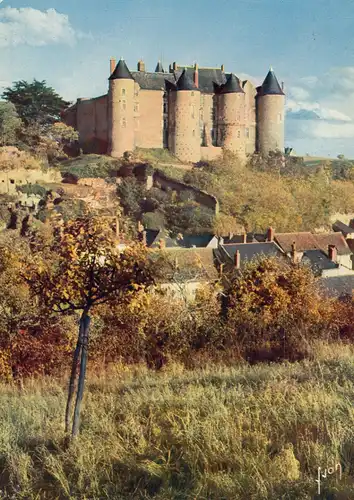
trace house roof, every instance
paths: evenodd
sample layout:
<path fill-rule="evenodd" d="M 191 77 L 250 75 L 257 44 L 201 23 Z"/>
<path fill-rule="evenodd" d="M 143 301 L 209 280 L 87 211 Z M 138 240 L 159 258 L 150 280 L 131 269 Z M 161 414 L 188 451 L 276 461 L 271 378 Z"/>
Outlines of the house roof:
<path fill-rule="evenodd" d="M 314 236 L 316 240 L 318 247 L 322 250 L 327 254 L 329 245 L 333 245 L 336 247 L 338 255 L 347 255 L 351 254 L 351 251 L 346 240 L 345 239 L 342 233 L 338 232 L 323 234 L 315 234 Z"/>
<path fill-rule="evenodd" d="M 217 280 L 219 277 L 215 264 L 214 254 L 212 248 L 168 248 L 161 254 L 162 258 L 160 266 L 160 277 L 158 280 L 163 283 L 170 282 L 193 281 L 191 282 Z"/>
<path fill-rule="evenodd" d="M 353 234 L 354 232 L 354 228 L 351 227 L 338 220 L 333 224 L 333 226 L 332 227 L 335 232 L 341 232 L 344 234 Z"/>
<path fill-rule="evenodd" d="M 109 78 L 109 80 L 120 79 L 134 79 L 125 62 L 122 58 L 121 58 L 112 74 Z"/>
<path fill-rule="evenodd" d="M 251 243 L 229 244 L 220 245 L 216 252 L 217 258 L 220 262 L 225 262 L 225 260 L 229 262 L 234 262 L 235 255 L 237 250 L 240 252 L 240 261 L 241 265 L 247 261 L 249 262 L 259 257 L 264 256 L 278 256 L 282 255 L 281 249 L 277 246 L 275 242 L 270 242 L 260 243 Z"/>
<path fill-rule="evenodd" d="M 160 241 L 163 240 L 166 248 L 178 247 L 176 240 L 170 237 L 168 231 L 162 229 L 160 230 L 154 230 L 149 229 L 145 230 L 146 234 L 146 243 L 148 247 L 155 248 L 160 248 Z"/>
<path fill-rule="evenodd" d="M 225 84 L 221 86 L 219 90 L 220 94 L 233 93 L 244 93 L 244 92 L 240 84 L 240 80 L 232 73 L 228 76 L 226 83 Z"/>
<path fill-rule="evenodd" d="M 354 291 L 354 275 L 346 275 L 342 276 L 328 277 L 323 277 L 319 279 L 319 286 L 328 297 L 338 298 L 346 296 L 352 296 Z"/>
<path fill-rule="evenodd" d="M 309 232 L 300 232 L 296 233 L 276 233 L 274 238 L 276 242 L 286 254 L 292 251 L 292 244 L 295 243 L 296 247 L 296 251 L 302 252 L 306 250 L 319 249 L 318 244 L 313 234 Z"/>
<path fill-rule="evenodd" d="M 329 257 L 321 250 L 308 250 L 304 252 L 301 263 L 306 263 L 310 265 L 312 269 L 315 273 L 320 273 L 324 270 L 334 269 L 338 268 L 338 264 L 329 259 Z"/>
<path fill-rule="evenodd" d="M 263 83 L 258 89 L 259 95 L 284 95 L 284 93 L 280 86 L 278 81 L 272 68 L 271 68 L 268 73 Z"/>
<path fill-rule="evenodd" d="M 234 244 L 243 243 L 244 239 L 242 238 L 244 238 L 243 234 L 236 234 L 238 235 L 234 235 L 230 236 L 230 235 L 222 237 L 223 243 L 224 244 Z M 247 233 L 246 236 L 246 242 L 249 243 L 258 241 L 255 238 L 253 233 Z"/>
<path fill-rule="evenodd" d="M 215 93 L 215 85 L 220 86 L 226 83 L 227 75 L 218 68 L 206 68 L 198 67 L 198 80 L 199 90 L 204 93 Z M 188 76 L 193 80 L 195 70 L 194 67 L 186 67 L 185 70 Z M 179 70 L 175 72 L 176 80 L 181 75 L 182 71 Z"/>
<path fill-rule="evenodd" d="M 183 247 L 186 248 L 191 248 L 195 247 L 200 248 L 206 248 L 208 244 L 212 241 L 215 236 L 211 233 L 202 233 L 204 234 L 188 235 L 183 235 L 183 239 L 177 240 L 178 245 Z"/>
<path fill-rule="evenodd" d="M 189 91 L 198 90 L 198 89 L 194 83 L 193 79 L 191 78 L 185 69 L 179 77 L 176 86 L 178 91 L 185 91 L 185 90 Z"/>
<path fill-rule="evenodd" d="M 131 72 L 134 79 L 139 85 L 141 89 L 148 90 L 165 90 L 167 83 L 175 84 L 175 79 L 173 74 L 165 73 L 147 72 L 143 72 L 140 71 L 136 72 Z"/>

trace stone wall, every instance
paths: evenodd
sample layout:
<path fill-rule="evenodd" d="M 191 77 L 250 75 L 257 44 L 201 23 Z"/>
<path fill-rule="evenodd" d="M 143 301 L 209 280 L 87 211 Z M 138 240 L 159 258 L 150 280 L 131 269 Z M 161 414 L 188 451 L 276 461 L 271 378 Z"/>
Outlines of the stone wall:
<path fill-rule="evenodd" d="M 140 90 L 139 95 L 139 103 L 135 104 L 137 114 L 136 119 L 135 146 L 143 148 L 163 148 L 163 91 L 149 90 Z"/>
<path fill-rule="evenodd" d="M 265 95 L 257 97 L 257 114 L 258 136 L 258 151 L 266 156 L 271 151 L 279 150 L 283 152 L 284 150 L 284 111 L 285 95 Z"/>
<path fill-rule="evenodd" d="M 76 107 L 76 127 L 79 133 L 79 143 L 84 153 L 92 153 L 103 154 L 107 153 L 108 139 L 108 120 L 107 99 L 107 95 L 105 95 L 100 97 L 92 99 L 78 99 Z M 68 125 L 73 118 L 69 115 L 68 120 L 65 116 L 65 120 Z"/>
<path fill-rule="evenodd" d="M 219 212 L 219 203 L 216 197 L 194 187 L 184 183 L 168 177 L 163 173 L 159 171 L 155 171 L 153 175 L 153 185 L 162 189 L 165 190 L 169 189 L 176 192 L 180 193 L 182 192 L 191 194 L 197 203 L 206 207 L 212 210 L 216 216 Z"/>
<path fill-rule="evenodd" d="M 32 170 L 21 168 L 22 169 L 17 169 L 6 172 L 0 171 L 0 194 L 18 195 L 17 186 L 22 186 L 30 184 L 56 183 L 61 181 L 61 173 L 54 169 L 48 169 L 46 172 L 40 169 Z"/>

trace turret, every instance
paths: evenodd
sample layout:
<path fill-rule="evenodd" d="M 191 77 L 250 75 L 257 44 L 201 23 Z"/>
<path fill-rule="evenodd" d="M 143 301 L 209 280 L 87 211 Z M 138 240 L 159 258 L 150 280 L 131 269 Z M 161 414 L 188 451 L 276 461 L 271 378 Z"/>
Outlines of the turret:
<path fill-rule="evenodd" d="M 284 153 L 284 119 L 285 95 L 278 81 L 272 68 L 271 68 L 261 87 L 257 88 L 256 106 L 257 110 L 257 149 L 261 154 L 266 155 L 271 151 L 279 150 Z"/>
<path fill-rule="evenodd" d="M 160 60 L 159 60 L 155 69 L 155 72 L 164 73 L 164 69 Z"/>
<path fill-rule="evenodd" d="M 245 94 L 240 84 L 239 80 L 234 74 L 230 74 L 227 79 L 226 83 L 219 88 L 218 93 L 218 129 L 219 145 L 243 158 L 245 154 Z"/>
<path fill-rule="evenodd" d="M 114 157 L 121 157 L 125 151 L 129 151 L 133 150 L 135 146 L 134 141 L 134 80 L 124 60 L 121 58 L 109 79 L 108 106 L 108 154 Z"/>
<path fill-rule="evenodd" d="M 200 91 L 184 69 L 175 86 L 171 88 L 169 95 L 169 107 L 170 111 L 169 120 L 170 127 L 169 142 L 169 148 L 181 161 L 192 162 L 198 162 L 201 158 L 200 110 Z"/>

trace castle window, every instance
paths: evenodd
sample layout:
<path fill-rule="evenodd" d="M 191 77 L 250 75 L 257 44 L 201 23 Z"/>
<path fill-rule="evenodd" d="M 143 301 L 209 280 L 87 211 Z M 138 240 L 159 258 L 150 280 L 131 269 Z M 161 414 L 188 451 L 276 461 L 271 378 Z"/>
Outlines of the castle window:
<path fill-rule="evenodd" d="M 191 94 L 191 96 L 194 96 L 194 91 L 192 91 Z"/>
<path fill-rule="evenodd" d="M 282 115 L 280 112 L 278 115 L 278 123 L 281 123 L 282 121 Z"/>
<path fill-rule="evenodd" d="M 248 138 L 249 138 L 249 128 L 246 128 L 245 131 L 245 137 Z"/>
<path fill-rule="evenodd" d="M 122 95 L 126 95 L 126 91 L 123 87 L 122 91 Z"/>
<path fill-rule="evenodd" d="M 241 136 L 241 134 L 240 129 L 237 133 L 237 137 L 240 138 Z"/>
<path fill-rule="evenodd" d="M 168 106 L 167 101 L 164 101 L 163 106 L 163 113 L 165 113 L 165 115 L 168 111 Z"/>
<path fill-rule="evenodd" d="M 137 104 L 135 104 L 134 107 L 134 112 L 138 112 L 139 108 Z"/>
<path fill-rule="evenodd" d="M 193 137 L 195 137 L 195 131 L 194 129 L 192 133 Z"/>
<path fill-rule="evenodd" d="M 125 110 L 126 110 L 126 103 L 124 100 L 122 104 L 122 109 Z"/>
<path fill-rule="evenodd" d="M 126 119 L 124 118 L 122 118 L 122 127 L 125 128 L 126 128 Z"/>

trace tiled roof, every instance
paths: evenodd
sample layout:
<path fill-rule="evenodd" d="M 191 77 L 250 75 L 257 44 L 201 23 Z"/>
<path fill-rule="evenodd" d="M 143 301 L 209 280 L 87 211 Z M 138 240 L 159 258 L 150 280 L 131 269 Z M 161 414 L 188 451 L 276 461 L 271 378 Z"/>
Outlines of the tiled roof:
<path fill-rule="evenodd" d="M 319 279 L 319 286 L 328 297 L 338 298 L 346 296 L 352 296 L 354 291 L 354 275 L 343 275 L 345 276 L 325 277 Z"/>
<path fill-rule="evenodd" d="M 169 248 L 164 251 L 162 255 L 163 259 L 161 262 L 160 273 L 162 277 L 158 280 L 161 282 L 186 281 L 204 281 L 217 280 L 219 276 L 214 263 L 214 256 L 212 248 Z"/>
<path fill-rule="evenodd" d="M 146 233 L 146 243 L 148 247 L 155 248 L 159 248 L 162 239 L 166 248 L 174 247 L 178 247 L 177 241 L 170 237 L 168 231 L 163 230 L 151 230 L 149 229 L 145 231 Z"/>
<path fill-rule="evenodd" d="M 190 77 L 186 70 L 183 70 L 183 71 L 179 78 L 178 79 L 176 86 L 178 91 L 183 91 L 187 90 L 190 91 L 194 90 L 198 90 L 195 84 L 194 83 L 193 78 Z"/>
<path fill-rule="evenodd" d="M 273 70 L 271 69 L 270 69 L 261 87 L 258 87 L 258 91 L 260 95 L 284 95 L 284 93 L 281 88 Z"/>
<path fill-rule="evenodd" d="M 131 72 L 134 79 L 139 85 L 141 89 L 148 90 L 165 90 L 166 86 L 166 82 L 170 82 L 171 84 L 175 84 L 175 79 L 173 74 L 167 73 L 160 73 L 138 72 Z"/>
<path fill-rule="evenodd" d="M 301 263 L 306 263 L 310 265 L 314 273 L 318 274 L 325 270 L 335 269 L 339 266 L 331 260 L 329 258 L 322 250 L 308 250 L 304 252 Z"/>
<path fill-rule="evenodd" d="M 216 68 L 198 68 L 198 80 L 199 90 L 204 93 L 215 93 L 215 85 L 219 86 L 226 83 L 226 75 L 220 69 Z M 193 81 L 194 73 L 194 68 L 189 67 L 185 69 L 187 74 Z M 175 72 L 177 80 L 180 75 L 181 75 L 182 71 L 180 70 Z"/>
<path fill-rule="evenodd" d="M 332 228 L 335 231 L 341 232 L 346 235 L 349 234 L 353 234 L 354 232 L 354 228 L 352 228 L 349 226 L 338 220 L 333 224 Z"/>
<path fill-rule="evenodd" d="M 205 234 L 189 235 L 183 235 L 183 237 L 181 240 L 177 240 L 178 245 L 187 248 L 197 247 L 198 248 L 205 248 L 211 241 L 214 237 L 215 236 L 211 233 L 203 233 Z"/>
<path fill-rule="evenodd" d="M 275 233 L 275 240 L 285 253 L 291 252 L 292 248 L 292 244 L 295 243 L 296 247 L 296 251 L 302 252 L 306 250 L 318 249 L 320 248 L 313 234 L 309 232 L 300 232 L 296 233 Z"/>
<path fill-rule="evenodd" d="M 118 63 L 115 69 L 112 74 L 109 78 L 109 80 L 120 79 L 133 79 L 133 77 L 128 68 L 124 60 L 122 58 Z"/>
<path fill-rule="evenodd" d="M 315 234 L 314 236 L 317 243 L 318 247 L 322 250 L 327 254 L 329 245 L 333 245 L 336 247 L 338 255 L 348 255 L 352 253 L 344 237 L 339 231 L 335 233 L 321 234 Z"/>
<path fill-rule="evenodd" d="M 237 250 L 240 252 L 240 260 L 241 266 L 247 261 L 249 262 L 259 257 L 264 256 L 278 256 L 282 255 L 280 248 L 273 242 L 269 242 L 261 243 L 257 243 L 229 244 L 225 245 L 221 245 L 222 251 L 217 253 L 219 261 L 225 261 L 225 259 L 234 262 L 235 254 Z"/>
<path fill-rule="evenodd" d="M 220 91 L 219 89 L 220 94 L 233 93 L 244 93 L 243 89 L 241 88 L 239 79 L 232 73 L 228 76 L 226 83 L 220 87 Z"/>

